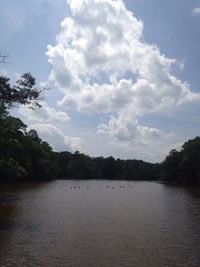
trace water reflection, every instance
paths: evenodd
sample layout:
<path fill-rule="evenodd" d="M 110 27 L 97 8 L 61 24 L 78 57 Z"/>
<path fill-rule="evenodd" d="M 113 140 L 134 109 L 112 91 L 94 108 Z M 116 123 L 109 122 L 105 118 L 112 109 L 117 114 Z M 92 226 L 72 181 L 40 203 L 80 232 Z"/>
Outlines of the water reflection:
<path fill-rule="evenodd" d="M 92 181 L 54 181 L 49 183 L 33 184 L 4 185 L 0 190 L 0 235 L 1 241 L 0 266 L 76 266 L 93 266 L 98 267 L 111 266 L 182 266 L 198 266 L 200 246 L 198 241 L 200 237 L 200 199 L 194 196 L 187 190 L 154 183 L 140 182 Z"/>
<path fill-rule="evenodd" d="M 192 197 L 200 198 L 200 187 L 188 187 L 184 189 L 186 190 L 186 192 L 190 194 L 191 196 L 192 194 Z"/>

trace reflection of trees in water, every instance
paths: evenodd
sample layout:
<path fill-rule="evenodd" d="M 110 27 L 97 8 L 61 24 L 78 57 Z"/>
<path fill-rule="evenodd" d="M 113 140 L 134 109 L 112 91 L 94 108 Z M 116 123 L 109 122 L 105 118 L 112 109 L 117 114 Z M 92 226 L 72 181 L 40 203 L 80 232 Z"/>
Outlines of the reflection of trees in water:
<path fill-rule="evenodd" d="M 37 181 L 30 181 L 26 182 L 6 183 L 7 182 L 0 183 L 0 203 L 1 201 L 1 197 L 5 197 L 6 193 L 8 196 L 9 194 L 11 199 L 11 195 L 17 200 L 19 200 L 19 198 L 18 194 L 21 192 L 25 192 L 37 190 L 37 191 L 42 188 L 50 184 L 53 181 L 41 181 L 43 182 Z"/>
<path fill-rule="evenodd" d="M 19 211 L 19 208 L 17 204 L 17 199 L 15 195 L 11 194 L 6 194 L 1 192 L 0 195 L 0 259 L 1 261 L 3 259 L 4 254 L 5 250 L 6 252 L 9 244 L 10 238 L 10 237 L 12 234 L 12 229 L 14 229 L 15 225 L 14 219 L 16 215 Z M 0 264 L 1 264 L 1 262 L 0 260 Z"/>
<path fill-rule="evenodd" d="M 200 185 L 199 187 L 191 186 L 190 187 L 186 187 L 185 189 L 187 192 L 188 193 L 193 197 L 198 198 L 200 198 Z"/>
<path fill-rule="evenodd" d="M 16 214 L 16 209 L 17 211 L 15 204 L 14 205 L 10 203 L 5 203 L 3 204 L 4 205 L 0 204 L 0 231 L 4 231 L 11 230 L 14 226 L 14 224 L 13 215 Z"/>
<path fill-rule="evenodd" d="M 23 208 L 20 199 L 23 194 L 29 191 L 39 190 L 48 183 L 25 183 L 13 184 L 1 183 L 0 194 L 0 266 L 3 266 L 7 261 L 6 257 L 16 252 L 10 250 L 16 249 L 16 244 L 12 241 L 15 239 L 14 235 L 23 233 L 27 234 L 36 230 L 37 226 L 34 225 L 29 221 L 23 217 Z"/>
<path fill-rule="evenodd" d="M 8 191 L 7 190 L 3 190 L 5 189 L 3 185 L 2 186 L 0 193 L 0 231 L 6 230 L 10 230 L 12 228 L 13 220 L 15 216 L 19 211 L 19 207 L 17 203 L 18 201 L 18 197 L 13 193 L 8 193 Z"/>

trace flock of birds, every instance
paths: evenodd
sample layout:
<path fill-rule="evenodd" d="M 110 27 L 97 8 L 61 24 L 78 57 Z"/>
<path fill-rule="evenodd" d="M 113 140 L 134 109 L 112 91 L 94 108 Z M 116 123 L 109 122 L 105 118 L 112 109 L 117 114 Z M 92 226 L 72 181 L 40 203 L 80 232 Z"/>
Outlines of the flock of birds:
<path fill-rule="evenodd" d="M 115 189 L 120 188 L 121 189 L 132 188 L 134 187 L 130 185 L 124 186 L 126 185 L 113 186 L 109 185 L 105 185 L 105 188 L 110 189 Z M 79 189 L 83 188 L 83 187 L 82 187 L 78 185 L 76 186 L 69 186 L 70 189 Z M 84 188 L 87 188 L 85 189 L 90 189 L 90 187 L 88 186 L 85 187 L 85 185 Z"/>

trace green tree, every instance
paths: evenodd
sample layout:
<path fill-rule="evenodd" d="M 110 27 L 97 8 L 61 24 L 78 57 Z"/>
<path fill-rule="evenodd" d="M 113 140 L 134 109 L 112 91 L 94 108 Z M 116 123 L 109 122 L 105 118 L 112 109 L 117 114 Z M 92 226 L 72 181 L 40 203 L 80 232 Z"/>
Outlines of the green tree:
<path fill-rule="evenodd" d="M 27 131 L 27 127 L 19 118 L 15 118 L 9 115 L 9 109 L 18 104 L 24 105 L 27 104 L 32 108 L 41 107 L 38 101 L 42 90 L 37 90 L 35 78 L 29 73 L 24 73 L 14 86 L 11 86 L 9 78 L 0 76 L 0 180 L 41 179 L 51 179 L 54 173 L 53 162 L 53 155 L 52 148 L 47 143 L 42 141 L 35 130 Z"/>
<path fill-rule="evenodd" d="M 200 184 L 200 137 L 197 137 L 191 140 L 190 140 L 183 144 L 182 148 L 180 151 L 174 150 L 171 151 L 162 164 L 162 174 L 163 178 L 165 181 L 183 185 L 190 184 Z"/>
<path fill-rule="evenodd" d="M 23 104 L 21 105 L 30 104 L 32 108 L 40 107 L 40 105 L 38 101 L 41 94 L 44 89 L 40 90 L 36 87 L 36 80 L 30 73 L 26 73 L 21 76 L 21 78 L 16 82 L 15 86 L 10 84 L 10 79 L 6 77 L 2 76 L 0 76 L 0 110 L 5 110 L 5 108 L 10 108 L 17 104 Z"/>

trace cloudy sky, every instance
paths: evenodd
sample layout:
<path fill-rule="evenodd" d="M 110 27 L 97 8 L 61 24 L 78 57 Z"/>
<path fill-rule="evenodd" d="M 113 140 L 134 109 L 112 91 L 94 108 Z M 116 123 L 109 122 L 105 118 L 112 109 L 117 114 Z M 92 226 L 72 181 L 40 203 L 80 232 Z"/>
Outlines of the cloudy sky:
<path fill-rule="evenodd" d="M 162 161 L 172 148 L 179 148 L 182 143 L 200 134 L 200 49 L 200 0 L 170 0 L 166 1 L 154 0 L 76 0 L 0 0 L 0 29 L 1 33 L 0 44 L 1 53 L 9 54 L 9 64 L 0 66 L 0 73 L 8 76 L 15 80 L 19 75 L 29 71 L 36 77 L 39 86 L 51 86 L 51 90 L 45 92 L 41 109 L 33 111 L 25 107 L 20 107 L 12 113 L 22 118 L 30 128 L 35 128 L 41 137 L 50 143 L 56 151 L 67 150 L 74 151 L 79 150 L 92 156 L 111 156 L 123 158 L 135 158 L 153 162 Z"/>

